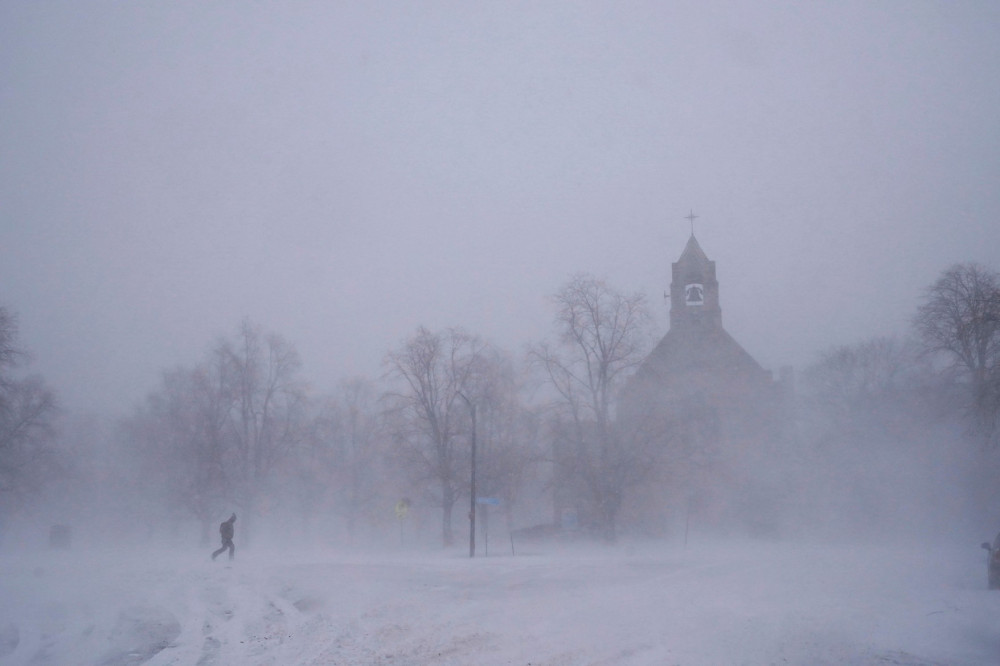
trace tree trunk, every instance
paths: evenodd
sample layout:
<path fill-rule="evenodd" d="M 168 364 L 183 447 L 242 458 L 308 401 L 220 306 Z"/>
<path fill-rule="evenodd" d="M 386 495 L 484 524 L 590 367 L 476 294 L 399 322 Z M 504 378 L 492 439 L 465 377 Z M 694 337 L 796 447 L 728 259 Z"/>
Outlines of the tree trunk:
<path fill-rule="evenodd" d="M 454 540 L 452 525 L 452 519 L 453 509 L 455 502 L 454 492 L 449 488 L 444 488 L 442 495 L 442 530 L 443 546 L 448 547 L 453 546 Z"/>

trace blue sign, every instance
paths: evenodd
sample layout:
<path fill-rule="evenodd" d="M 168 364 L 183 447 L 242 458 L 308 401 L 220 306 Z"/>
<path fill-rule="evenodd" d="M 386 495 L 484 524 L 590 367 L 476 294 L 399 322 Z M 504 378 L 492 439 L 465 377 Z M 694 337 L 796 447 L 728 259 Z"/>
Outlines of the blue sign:
<path fill-rule="evenodd" d="M 495 506 L 499 506 L 501 503 L 501 498 L 481 497 L 477 497 L 476 502 L 478 504 Z"/>

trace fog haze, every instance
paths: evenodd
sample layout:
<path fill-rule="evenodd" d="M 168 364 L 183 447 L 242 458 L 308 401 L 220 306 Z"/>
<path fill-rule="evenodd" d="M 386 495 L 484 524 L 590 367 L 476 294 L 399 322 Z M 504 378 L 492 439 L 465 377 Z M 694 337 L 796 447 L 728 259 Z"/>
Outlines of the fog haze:
<path fill-rule="evenodd" d="M 85 3 L 0 0 L 0 660 L 13 664 L 635 664 L 995 664 L 1000 642 L 1000 536 L 1000 488 L 1000 5 L 988 2 L 703 2 Z M 671 266 L 680 254 L 673 328 L 667 337 Z"/>
<path fill-rule="evenodd" d="M 383 355 L 418 327 L 463 326 L 512 351 L 547 334 L 552 316 L 545 299 L 573 272 L 588 271 L 649 295 L 664 331 L 668 305 L 660 299 L 690 231 L 685 215 L 694 210 L 696 236 L 718 269 L 725 326 L 765 368 L 805 364 L 827 346 L 905 330 L 923 288 L 956 260 L 996 265 L 1000 256 L 1000 86 L 1000 9 L 991 3 L 561 3 L 330 5 L 51 3 L 3 2 L 0 13 L 0 301 L 19 315 L 22 338 L 66 409 L 121 414 L 143 398 L 164 368 L 196 362 L 211 343 L 247 317 L 282 335 L 300 350 L 308 380 L 324 391 L 347 375 L 378 376 Z"/>

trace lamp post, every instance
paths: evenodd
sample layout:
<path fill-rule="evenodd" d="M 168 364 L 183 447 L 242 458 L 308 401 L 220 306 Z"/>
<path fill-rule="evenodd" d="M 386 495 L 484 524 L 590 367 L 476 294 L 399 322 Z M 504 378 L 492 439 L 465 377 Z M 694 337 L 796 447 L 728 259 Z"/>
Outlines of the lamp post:
<path fill-rule="evenodd" d="M 476 442 L 476 406 L 461 391 L 456 394 L 465 401 L 470 410 L 472 430 L 471 439 L 471 470 L 470 493 L 470 509 L 469 513 L 470 527 L 469 558 L 475 558 L 475 529 L 476 507 L 476 455 L 477 451 Z"/>

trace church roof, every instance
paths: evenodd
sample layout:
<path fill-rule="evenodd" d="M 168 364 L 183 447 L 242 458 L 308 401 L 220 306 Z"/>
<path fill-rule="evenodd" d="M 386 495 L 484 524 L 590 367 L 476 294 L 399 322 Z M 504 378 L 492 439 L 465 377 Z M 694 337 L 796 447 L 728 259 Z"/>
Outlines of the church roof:
<path fill-rule="evenodd" d="M 697 241 L 693 233 L 689 239 L 686 246 L 677 263 L 686 263 L 694 261 L 707 263 L 709 260 Z"/>
<path fill-rule="evenodd" d="M 644 360 L 637 374 L 637 379 L 656 382 L 675 381 L 692 374 L 708 374 L 720 377 L 769 378 L 770 373 L 763 369 L 757 362 L 730 334 L 720 327 L 708 329 L 671 329 Z"/>

